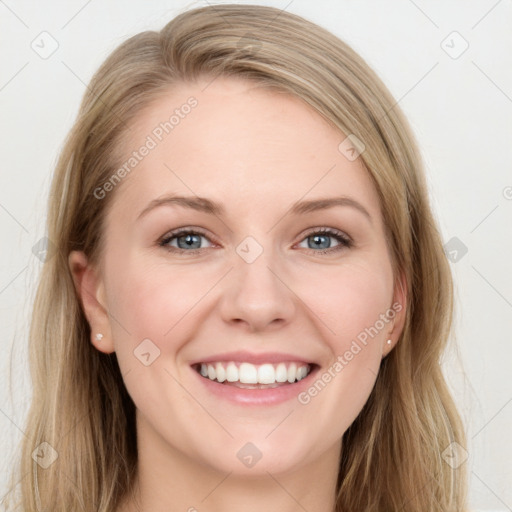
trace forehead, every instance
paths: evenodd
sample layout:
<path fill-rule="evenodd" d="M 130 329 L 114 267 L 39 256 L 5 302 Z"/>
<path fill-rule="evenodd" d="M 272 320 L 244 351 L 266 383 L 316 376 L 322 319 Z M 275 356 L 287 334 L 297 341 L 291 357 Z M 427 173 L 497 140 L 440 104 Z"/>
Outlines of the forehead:
<path fill-rule="evenodd" d="M 129 216 L 135 216 L 150 201 L 167 193 L 210 197 L 238 215 L 255 208 L 281 209 L 301 199 L 349 194 L 365 204 L 374 216 L 379 216 L 378 198 L 370 178 L 360 159 L 349 161 L 338 148 L 346 135 L 334 128 L 311 107 L 300 99 L 289 94 L 263 89 L 257 84 L 238 78 L 219 78 L 175 85 L 141 112 L 132 125 L 121 145 L 121 164 L 135 157 L 134 165 L 117 187 L 115 202 Z M 140 155 L 142 146 L 150 148 Z"/>

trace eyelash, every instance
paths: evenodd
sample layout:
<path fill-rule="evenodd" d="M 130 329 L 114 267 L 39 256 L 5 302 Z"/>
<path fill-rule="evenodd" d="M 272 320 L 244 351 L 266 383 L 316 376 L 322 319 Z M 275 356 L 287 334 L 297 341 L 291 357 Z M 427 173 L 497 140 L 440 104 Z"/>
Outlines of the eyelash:
<path fill-rule="evenodd" d="M 334 247 L 321 250 L 307 249 L 317 254 L 324 254 L 333 253 L 343 249 L 348 249 L 353 247 L 353 242 L 349 237 L 338 231 L 330 228 L 321 228 L 310 232 L 305 235 L 301 242 L 306 239 L 314 235 L 326 235 L 330 236 L 338 241 L 340 244 Z M 208 236 L 203 231 L 189 228 L 183 228 L 167 233 L 158 243 L 159 246 L 164 248 L 170 252 L 176 253 L 182 255 L 189 254 L 193 255 L 198 254 L 206 248 L 186 250 L 166 245 L 177 237 L 188 234 L 203 236 L 211 242 Z"/>

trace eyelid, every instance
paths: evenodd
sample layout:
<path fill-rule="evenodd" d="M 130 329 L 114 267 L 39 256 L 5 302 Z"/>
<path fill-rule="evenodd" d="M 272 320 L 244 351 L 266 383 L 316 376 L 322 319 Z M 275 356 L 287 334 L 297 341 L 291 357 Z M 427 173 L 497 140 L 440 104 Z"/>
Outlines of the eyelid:
<path fill-rule="evenodd" d="M 195 254 L 203 251 L 208 248 L 203 248 L 186 250 L 166 245 L 167 243 L 183 234 L 194 234 L 202 236 L 206 238 L 215 245 L 219 245 L 215 237 L 206 232 L 203 228 L 192 226 L 186 226 L 169 231 L 157 241 L 158 245 L 165 248 L 170 252 L 181 254 Z M 298 243 L 302 242 L 309 237 L 316 234 L 320 234 L 329 236 L 338 240 L 339 244 L 336 246 L 320 250 L 316 250 L 307 248 L 308 251 L 319 254 L 333 253 L 342 249 L 348 249 L 354 246 L 353 239 L 345 233 L 335 228 L 323 226 L 310 228 L 306 232 L 302 234 Z"/>
<path fill-rule="evenodd" d="M 166 249 L 170 252 L 178 253 L 183 254 L 188 253 L 192 254 L 197 253 L 202 251 L 207 248 L 192 249 L 190 250 L 184 250 L 167 245 L 168 242 L 177 238 L 183 234 L 196 234 L 204 237 L 208 239 L 213 245 L 218 245 L 214 237 L 201 228 L 193 226 L 185 226 L 187 227 L 178 228 L 169 231 L 157 240 L 157 245 Z"/>
<path fill-rule="evenodd" d="M 333 254 L 345 249 L 353 248 L 355 244 L 352 238 L 344 232 L 337 229 L 323 226 L 325 227 L 320 227 L 312 228 L 302 235 L 300 241 L 297 243 L 301 243 L 309 237 L 316 234 L 325 235 L 334 238 L 339 242 L 337 246 L 327 248 L 327 249 L 316 250 L 307 248 L 308 252 L 315 254 Z"/>
<path fill-rule="evenodd" d="M 347 242 L 353 243 L 352 239 L 349 235 L 342 231 L 335 228 L 325 227 L 316 227 L 308 229 L 301 240 L 306 237 L 319 233 L 323 234 L 336 235 L 343 239 Z"/>

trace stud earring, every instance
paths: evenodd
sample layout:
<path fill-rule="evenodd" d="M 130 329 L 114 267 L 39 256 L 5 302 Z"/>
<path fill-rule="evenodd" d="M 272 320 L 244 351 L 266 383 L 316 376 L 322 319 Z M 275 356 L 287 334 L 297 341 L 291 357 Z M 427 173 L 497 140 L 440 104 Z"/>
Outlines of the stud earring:
<path fill-rule="evenodd" d="M 95 337 L 97 341 L 101 341 L 103 337 L 103 334 L 99 333 L 98 332 L 95 336 Z"/>
<path fill-rule="evenodd" d="M 388 338 L 387 343 L 389 346 L 392 342 L 392 340 L 390 339 L 389 340 Z"/>

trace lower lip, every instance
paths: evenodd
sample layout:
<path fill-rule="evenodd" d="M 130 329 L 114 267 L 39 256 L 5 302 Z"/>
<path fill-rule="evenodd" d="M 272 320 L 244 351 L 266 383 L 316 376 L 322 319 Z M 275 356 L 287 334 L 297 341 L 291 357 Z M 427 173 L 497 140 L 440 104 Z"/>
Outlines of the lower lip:
<path fill-rule="evenodd" d="M 294 399 L 309 386 L 318 370 L 319 366 L 315 366 L 306 377 L 299 381 L 273 388 L 257 389 L 245 389 L 223 384 L 209 379 L 202 376 L 195 370 L 191 368 L 193 372 L 202 383 L 206 387 L 207 391 L 223 399 L 228 400 L 237 404 L 253 406 L 263 405 L 268 406 L 282 403 Z"/>

